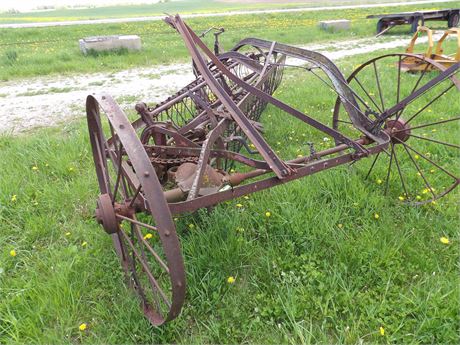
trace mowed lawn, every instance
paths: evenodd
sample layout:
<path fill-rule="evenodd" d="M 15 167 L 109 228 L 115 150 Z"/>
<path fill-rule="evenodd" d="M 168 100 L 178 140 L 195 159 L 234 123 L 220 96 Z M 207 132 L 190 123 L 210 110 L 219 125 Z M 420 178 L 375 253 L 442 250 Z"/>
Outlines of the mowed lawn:
<path fill-rule="evenodd" d="M 178 34 L 170 27 L 162 21 L 101 24 L 59 27 L 0 29 L 0 81 L 46 75 L 65 75 L 79 73 L 91 73 L 103 71 L 111 72 L 137 67 L 172 63 L 189 59 L 186 49 Z M 328 11 L 242 15 L 223 17 L 207 17 L 190 19 L 186 21 L 198 34 L 212 27 L 223 27 L 227 30 L 220 38 L 223 48 L 229 49 L 242 39 L 248 37 L 260 37 L 290 44 L 305 44 L 341 40 L 350 40 L 362 37 L 372 37 L 375 33 L 377 20 L 365 18 L 370 14 L 427 10 L 460 7 L 460 1 L 443 3 L 374 8 Z M 136 53 L 129 53 L 123 50 L 114 53 L 92 54 L 84 57 L 79 49 L 78 40 L 84 37 L 100 35 L 138 34 L 143 41 L 143 51 Z M 318 21 L 330 19 L 350 19 L 352 30 L 339 32 L 326 32 L 319 29 Z M 410 26 L 402 26 L 391 30 L 393 34 L 409 34 Z M 429 22 L 431 28 L 446 29 L 446 22 Z M 212 47 L 213 38 L 211 34 L 204 39 Z M 181 11 L 165 11 L 174 14 Z"/>
<path fill-rule="evenodd" d="M 53 128 L 40 130 L 22 135 L 0 137 L 0 248 L 0 343 L 288 343 L 297 344 L 320 343 L 422 343 L 453 344 L 459 342 L 459 247 L 458 190 L 435 203 L 419 207 L 408 206 L 398 200 L 401 190 L 392 188 L 386 197 L 377 179 L 384 178 L 386 168 L 380 165 L 369 179 L 364 178 L 369 159 L 350 166 L 342 166 L 272 189 L 219 205 L 210 212 L 199 212 L 176 220 L 186 266 L 188 290 L 183 312 L 176 320 L 160 328 L 153 328 L 140 312 L 138 300 L 123 283 L 123 275 L 109 238 L 92 217 L 98 190 L 85 121 L 81 119 Z M 291 72 L 284 76 L 290 84 L 276 91 L 280 98 L 313 114 L 323 122 L 330 123 L 335 95 L 331 92 L 318 92 L 321 83 Z M 294 157 L 301 145 L 305 149 L 309 129 L 269 106 L 263 116 L 267 139 L 283 157 Z M 445 116 L 458 114 L 460 105 L 442 101 L 432 106 L 433 114 Z M 360 56 L 339 63 L 347 76 L 353 68 L 369 58 Z M 458 128 L 451 126 L 444 136 L 458 143 Z M 449 157 L 449 164 L 458 165 L 458 156 Z M 87 330 L 78 330 L 81 323 L 87 323 Z M 235 277 L 233 285 L 227 282 L 229 275 Z M 441 237 L 446 237 L 450 243 L 442 243 Z M 417 178 L 414 172 L 408 179 Z M 406 92 L 412 86 L 404 85 Z"/>

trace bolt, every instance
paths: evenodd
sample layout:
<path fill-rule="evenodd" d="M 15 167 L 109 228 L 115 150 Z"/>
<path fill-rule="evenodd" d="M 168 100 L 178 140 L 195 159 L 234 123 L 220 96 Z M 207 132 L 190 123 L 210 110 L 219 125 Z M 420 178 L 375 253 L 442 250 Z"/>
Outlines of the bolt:
<path fill-rule="evenodd" d="M 168 230 L 165 231 L 165 236 L 169 236 L 170 235 L 170 231 Z"/>
<path fill-rule="evenodd" d="M 120 124 L 119 127 L 120 129 L 124 129 L 124 125 L 122 124 Z"/>
<path fill-rule="evenodd" d="M 148 177 L 150 175 L 148 171 L 145 171 L 144 174 L 145 177 Z"/>

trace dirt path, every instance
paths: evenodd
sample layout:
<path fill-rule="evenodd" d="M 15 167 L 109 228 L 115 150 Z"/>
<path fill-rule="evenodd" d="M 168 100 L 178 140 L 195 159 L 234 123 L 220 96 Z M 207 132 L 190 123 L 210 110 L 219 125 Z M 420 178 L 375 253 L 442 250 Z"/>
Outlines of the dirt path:
<path fill-rule="evenodd" d="M 143 100 L 150 104 L 155 103 L 164 99 L 194 79 L 190 63 L 165 66 L 157 66 L 149 68 L 137 68 L 114 73 L 102 73 L 87 75 L 79 75 L 68 77 L 44 77 L 0 83 L 0 132 L 15 133 L 27 130 L 36 127 L 51 126 L 73 118 L 85 115 L 84 110 L 85 98 L 89 93 L 106 91 L 115 97 L 124 108 L 131 108 L 139 101 Z M 333 60 L 382 49 L 400 47 L 405 47 L 408 43 L 408 38 L 386 37 L 360 39 L 352 41 L 338 42 L 305 46 L 304 48 L 321 52 Z M 292 59 L 287 63 L 299 65 L 303 62 Z M 422 37 L 418 42 L 426 42 L 426 38 Z"/>
<path fill-rule="evenodd" d="M 189 18 L 206 17 L 226 16 L 250 14 L 284 13 L 293 12 L 305 12 L 329 10 L 334 10 L 368 8 L 373 8 L 393 6 L 412 5 L 421 4 L 453 2 L 459 0 L 422 0 L 424 1 L 396 2 L 387 3 L 383 2 L 376 4 L 370 4 L 348 5 L 333 6 L 311 7 L 284 9 L 254 10 L 233 11 L 216 13 L 208 13 L 186 14 L 180 16 L 185 19 Z M 166 16 L 162 15 L 160 16 L 137 17 L 125 18 L 114 18 L 87 20 L 64 21 L 50 22 L 24 23 L 4 24 L 0 24 L 0 28 L 22 28 L 41 27 L 58 26 L 81 25 L 128 22 L 153 21 L 161 20 Z"/>

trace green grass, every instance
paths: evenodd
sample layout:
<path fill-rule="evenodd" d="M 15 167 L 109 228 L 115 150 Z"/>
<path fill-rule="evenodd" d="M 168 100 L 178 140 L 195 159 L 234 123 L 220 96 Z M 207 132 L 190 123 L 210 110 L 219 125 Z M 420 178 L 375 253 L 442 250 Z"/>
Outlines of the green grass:
<path fill-rule="evenodd" d="M 154 64 L 166 64 L 189 59 L 185 46 L 178 34 L 161 21 L 150 22 L 86 25 L 63 27 L 7 29 L 0 29 L 0 80 L 6 80 L 45 75 L 57 75 L 106 71 L 116 71 L 139 66 L 150 66 Z M 314 42 L 320 42 L 353 39 L 363 37 L 370 37 L 375 33 L 376 20 L 364 19 L 368 14 L 395 11 L 394 6 L 375 9 L 353 9 L 332 12 L 328 11 L 276 14 L 243 15 L 235 17 L 194 18 L 187 21 L 194 30 L 199 33 L 213 26 L 223 26 L 228 31 L 221 36 L 223 47 L 229 49 L 244 37 L 257 37 L 292 44 L 308 44 Z M 82 56 L 77 42 L 80 38 L 97 35 L 111 35 L 113 34 L 140 34 L 143 44 L 143 51 L 130 53 L 125 51 L 109 54 Z M 321 31 L 318 27 L 318 20 L 344 18 L 352 20 L 352 30 L 334 33 Z M 398 7 L 397 11 L 426 10 L 436 8 L 460 6 L 460 1 L 442 4 L 430 5 L 404 6 Z M 408 26 L 393 29 L 394 34 L 408 33 Z M 429 23 L 434 28 L 445 29 L 445 23 Z M 212 34 L 205 42 L 212 44 Z"/>
<path fill-rule="evenodd" d="M 294 344 L 325 343 L 422 343 L 453 344 L 459 341 L 459 245 L 458 192 L 451 194 L 434 205 L 413 208 L 397 201 L 400 192 L 392 190 L 386 198 L 374 178 L 365 181 L 363 173 L 370 159 L 349 167 L 343 166 L 215 207 L 211 213 L 199 212 L 178 220 L 177 225 L 186 266 L 188 286 L 186 304 L 179 318 L 161 328 L 152 328 L 139 311 L 137 299 L 124 285 L 120 267 L 109 238 L 92 218 L 98 191 L 85 121 L 77 120 L 57 128 L 40 130 L 16 137 L 1 136 L 0 223 L 0 343 L 289 343 Z M 334 94 L 318 91 L 320 83 L 289 72 L 286 76 L 295 86 L 279 89 L 278 96 L 290 103 L 304 107 L 321 121 L 329 121 Z M 269 106 L 263 118 L 269 142 L 284 156 L 292 156 L 303 142 L 305 128 Z M 458 105 L 441 103 L 432 109 L 441 116 L 457 111 Z M 340 64 L 348 75 L 353 65 L 365 61 L 369 57 L 355 57 Z M 440 243 L 440 236 L 447 236 L 452 242 L 448 245 Z M 77 327 L 85 321 L 89 328 L 81 333 Z M 458 133 L 450 131 L 444 134 L 454 141 Z M 236 276 L 236 282 L 230 286 L 226 281 L 229 276 Z M 377 172 L 377 177 L 386 172 L 382 166 Z M 379 334 L 379 327 L 385 327 L 385 336 Z M 8 253 L 14 249 L 18 255 L 13 257 Z M 458 164 L 458 156 L 450 164 Z"/>

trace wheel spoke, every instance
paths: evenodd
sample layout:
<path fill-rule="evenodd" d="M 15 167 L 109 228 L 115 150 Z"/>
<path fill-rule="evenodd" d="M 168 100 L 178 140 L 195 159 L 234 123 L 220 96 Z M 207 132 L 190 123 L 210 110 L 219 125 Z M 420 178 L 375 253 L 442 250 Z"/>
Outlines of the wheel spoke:
<path fill-rule="evenodd" d="M 140 239 L 145 246 L 152 255 L 157 261 L 160 265 L 166 272 L 168 274 L 170 273 L 169 269 L 166 264 L 160 257 L 146 240 L 141 235 L 141 237 Z"/>
<path fill-rule="evenodd" d="M 109 193 L 107 194 L 111 195 L 110 180 L 109 176 L 107 174 L 107 162 L 105 157 L 105 153 L 103 156 L 103 153 L 101 149 L 101 144 L 98 136 L 95 136 L 96 138 L 95 142 L 98 159 L 100 163 L 100 164 L 102 164 L 101 168 L 100 166 L 103 177 L 104 183 L 105 181 L 105 186 L 104 186 L 106 190 L 101 192 Z"/>
<path fill-rule="evenodd" d="M 386 196 L 389 184 L 389 180 L 390 176 L 392 163 L 393 159 L 394 151 L 394 146 L 395 145 L 391 144 L 391 149 L 390 160 L 387 173 L 386 179 L 386 183 L 384 193 Z"/>
<path fill-rule="evenodd" d="M 419 167 L 415 160 L 410 153 L 406 146 L 403 146 L 410 159 L 415 166 L 418 172 L 424 181 L 429 190 L 432 194 L 435 199 L 436 197 L 436 196 L 433 191 L 433 190 L 425 176 L 422 171 Z"/>
<path fill-rule="evenodd" d="M 374 72 L 376 80 L 377 88 L 378 86 L 379 95 L 383 112 L 385 109 L 384 100 L 379 78 L 377 68 L 375 61 L 373 61 Z"/>
<path fill-rule="evenodd" d="M 138 224 L 132 223 L 132 226 L 134 226 L 136 230 L 136 234 L 138 235 L 139 242 L 140 241 L 146 246 L 148 250 L 154 257 L 166 272 L 169 274 L 169 269 L 162 259 L 160 257 L 153 249 L 150 245 L 144 238 L 138 228 Z M 136 219 L 135 219 L 136 221 L 138 220 Z"/>
<path fill-rule="evenodd" d="M 382 109 L 380 109 L 380 108 L 375 101 L 370 95 L 364 87 L 357 77 L 356 75 L 353 80 L 355 80 L 363 91 L 364 91 L 367 96 L 371 101 L 380 113 L 383 113 Z"/>
<path fill-rule="evenodd" d="M 394 152 L 394 159 L 397 169 L 400 179 L 405 195 L 406 198 L 409 198 L 409 195 L 406 188 L 400 167 L 399 162 L 397 158 L 397 155 L 395 150 Z"/>
<path fill-rule="evenodd" d="M 453 121 L 460 120 L 460 116 L 456 117 L 451 119 L 443 120 L 431 123 L 425 124 L 420 125 L 409 128 L 412 130 L 426 127 L 435 125 L 449 122 Z M 403 129 L 399 130 L 393 132 L 396 133 L 407 131 L 407 129 Z"/>
<path fill-rule="evenodd" d="M 421 80 L 422 80 L 428 69 L 429 66 L 431 66 L 427 63 L 424 69 L 420 75 L 419 79 L 418 79 L 410 93 L 410 94 L 414 93 L 414 92 L 417 88 Z"/>
<path fill-rule="evenodd" d="M 413 148 L 404 142 L 396 138 L 395 139 L 397 140 L 403 145 L 429 162 L 433 165 L 437 167 L 439 169 L 443 171 L 454 179 L 457 180 L 458 178 L 447 170 L 436 163 L 432 160 L 427 157 L 423 154 Z"/>
<path fill-rule="evenodd" d="M 406 123 L 408 123 L 412 121 L 416 116 L 422 112 L 431 105 L 442 96 L 444 95 L 451 89 L 456 85 L 452 84 L 449 87 L 443 91 L 423 107 L 419 110 L 406 121 Z"/>
<path fill-rule="evenodd" d="M 401 55 L 399 55 L 398 66 L 398 71 L 397 88 L 397 98 L 396 103 L 399 103 L 400 97 L 400 92 L 401 74 L 401 69 L 402 59 Z"/>
<path fill-rule="evenodd" d="M 410 136 L 415 138 L 432 142 L 454 148 L 460 149 L 460 146 L 458 145 L 452 144 L 445 142 L 433 139 L 420 136 L 412 134 L 409 134 Z"/>
<path fill-rule="evenodd" d="M 158 230 L 157 228 L 153 226 L 139 221 L 128 217 L 123 216 L 119 214 L 116 214 L 116 218 L 117 217 L 123 220 L 126 220 L 137 225 L 141 226 L 154 231 L 158 232 Z"/>
<path fill-rule="evenodd" d="M 367 103 L 363 100 L 361 96 L 350 87 L 350 89 L 353 94 L 362 104 L 366 109 L 371 110 L 371 109 Z"/>
<path fill-rule="evenodd" d="M 136 190 L 129 204 L 128 208 L 129 208 L 133 207 L 134 203 L 137 198 L 137 197 L 139 194 L 142 186 L 140 185 L 139 185 Z"/>
<path fill-rule="evenodd" d="M 139 233 L 139 231 L 136 224 L 131 223 L 131 236 L 133 239 L 133 232 L 137 240 L 137 243 L 140 243 L 142 237 Z M 157 310 L 161 310 L 160 303 L 160 302 L 154 288 L 151 283 L 152 292 L 157 309 Z M 142 258 L 142 262 L 143 262 L 147 263 L 148 261 L 146 257 L 144 249 L 142 245 L 140 245 L 141 254 Z"/>
<path fill-rule="evenodd" d="M 150 271 L 149 267 L 147 265 L 141 258 L 141 257 L 138 252 L 131 240 L 124 231 L 120 231 L 120 232 L 130 247 L 134 256 L 137 258 L 142 267 L 142 269 L 149 279 L 150 282 L 155 286 L 159 293 L 162 299 L 170 309 L 171 304 L 169 301 L 167 297 Z"/>
<path fill-rule="evenodd" d="M 120 147 L 118 151 L 118 156 L 117 154 L 118 162 L 117 167 L 118 167 L 117 171 L 117 175 L 116 182 L 114 188 L 112 199 L 113 202 L 115 202 L 119 186 L 122 174 L 122 169 L 121 165 L 122 161 L 122 148 L 120 144 Z M 126 193 L 125 196 L 126 198 Z"/>
<path fill-rule="evenodd" d="M 377 160 L 378 159 L 381 152 L 378 152 L 375 158 L 374 159 L 372 164 L 367 174 L 366 175 L 365 179 L 366 179 L 370 176 L 371 172 L 373 169 Z"/>

